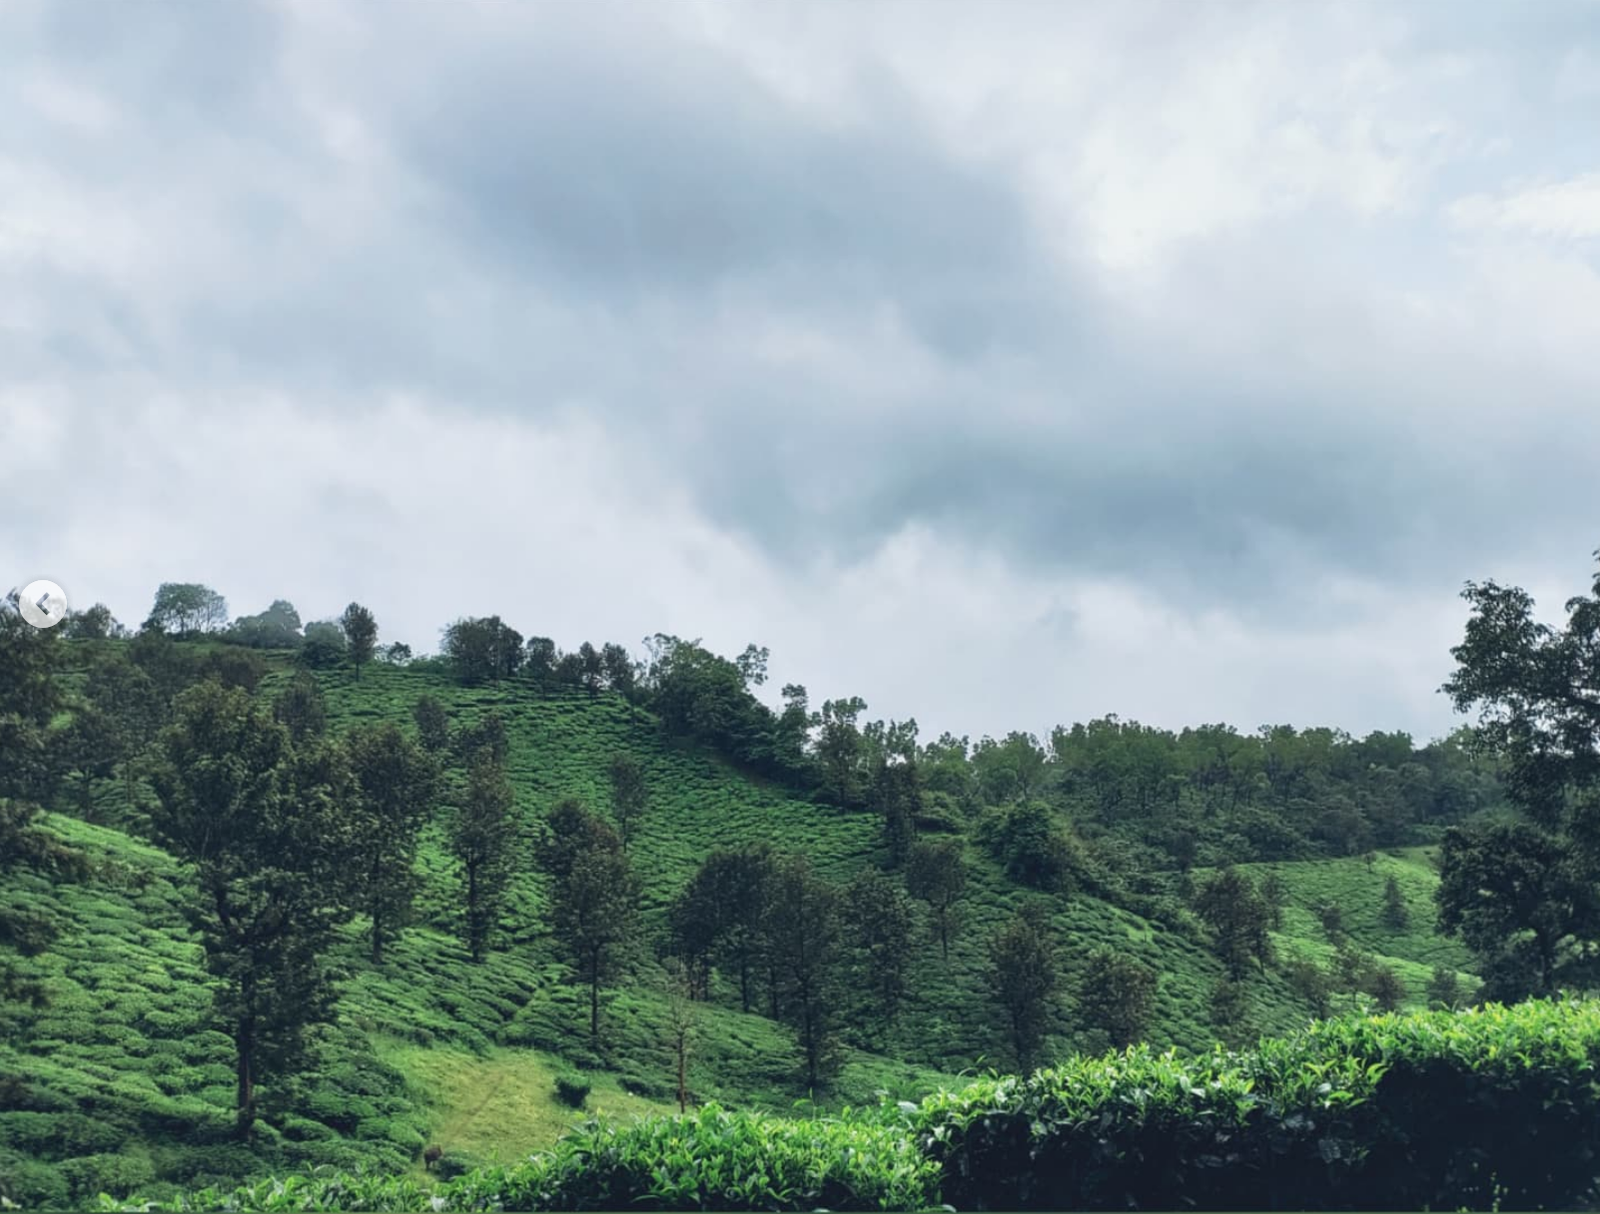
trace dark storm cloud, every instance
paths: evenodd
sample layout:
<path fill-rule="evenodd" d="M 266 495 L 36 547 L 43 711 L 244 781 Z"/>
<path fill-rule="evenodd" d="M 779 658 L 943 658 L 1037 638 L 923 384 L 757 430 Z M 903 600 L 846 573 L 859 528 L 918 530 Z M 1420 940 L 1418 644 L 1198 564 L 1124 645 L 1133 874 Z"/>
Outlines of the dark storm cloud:
<path fill-rule="evenodd" d="M 475 256 L 517 280 L 559 290 L 578 302 L 625 310 L 659 299 L 706 299 L 725 285 L 752 284 L 766 302 L 820 313 L 870 299 L 892 301 L 926 343 L 953 359 L 973 357 L 993 347 L 1072 339 L 1076 305 L 1070 285 L 1051 278 L 1013 185 L 989 166 L 961 164 L 935 142 L 910 103 L 882 84 L 874 122 L 829 129 L 786 105 L 724 54 L 606 31 L 600 22 L 536 21 L 523 36 L 468 51 L 435 80 L 400 102 L 396 139 L 444 198 L 439 220 Z"/>

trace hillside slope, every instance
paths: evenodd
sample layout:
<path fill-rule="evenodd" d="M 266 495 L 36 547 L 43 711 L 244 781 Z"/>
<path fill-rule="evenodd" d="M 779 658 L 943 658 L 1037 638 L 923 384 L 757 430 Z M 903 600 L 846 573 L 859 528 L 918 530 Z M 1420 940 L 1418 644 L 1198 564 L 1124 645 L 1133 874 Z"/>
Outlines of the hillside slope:
<path fill-rule="evenodd" d="M 604 812 L 607 762 L 620 751 L 638 759 L 653 797 L 630 850 L 643 884 L 647 932 L 661 933 L 668 904 L 711 849 L 760 840 L 807 855 L 821 875 L 840 881 L 883 859 L 874 815 L 817 803 L 748 776 L 705 749 L 667 739 L 652 716 L 614 695 L 536 691 L 523 682 L 469 690 L 427 670 L 371 666 L 356 680 L 345 670 L 319 675 L 333 732 L 360 722 L 394 720 L 410 727 L 412 705 L 425 693 L 439 698 L 457 729 L 494 710 L 503 716 L 510 739 L 509 769 L 524 846 L 498 950 L 474 966 L 456 937 L 457 880 L 442 844 L 447 802 L 423 837 L 418 921 L 378 967 L 369 963 L 355 923 L 337 960 L 346 975 L 338 1023 L 323 1035 L 319 1069 L 273 1092 L 259 1141 L 248 1148 L 231 1140 L 229 1041 L 209 1028 L 199 950 L 184 920 L 185 875 L 168 855 L 118 830 L 55 813 L 48 825 L 95 861 L 91 880 L 56 885 L 21 872 L 2 879 L 0 897 L 47 909 L 66 929 L 48 954 L 30 960 L 51 994 L 45 1009 L 8 1008 L 0 1035 L 0 1165 L 15 1198 L 32 1203 L 82 1201 L 98 1193 L 200 1186 L 306 1164 L 414 1168 L 424 1145 L 509 1159 L 547 1144 L 579 1115 L 555 1100 L 553 1076 L 579 1066 L 593 1073 L 589 1107 L 624 1114 L 676 1107 L 659 966 L 643 949 L 629 983 L 608 1001 L 606 1043 L 598 1056 L 588 1047 L 585 1010 L 548 930 L 544 883 L 527 849 L 540 818 L 563 796 Z M 905 1013 L 893 1027 L 857 1025 L 841 1079 L 818 1099 L 833 1105 L 921 1095 L 973 1068 L 1008 1066 L 1007 1038 L 988 986 L 986 940 L 1026 897 L 981 849 L 967 845 L 971 875 L 947 966 L 924 927 Z M 1064 976 L 1047 1049 L 1053 1056 L 1100 1046 L 1096 1031 L 1077 1016 L 1072 995 L 1088 954 L 1102 944 L 1144 961 L 1161 975 L 1150 1042 L 1201 1051 L 1215 1038 L 1207 1000 L 1223 969 L 1205 947 L 1107 902 L 1080 894 L 1050 897 Z M 1466 965 L 1460 950 L 1427 934 L 1433 876 L 1425 861 L 1383 857 L 1372 873 L 1357 860 L 1275 865 L 1291 892 L 1281 940 L 1285 952 L 1327 950 L 1310 908 L 1329 895 L 1345 903 L 1351 934 L 1401 967 L 1414 1004 L 1432 964 Z M 741 1013 L 730 990 L 719 988 L 700 1016 L 689 1082 L 694 1097 L 742 1107 L 786 1108 L 803 1095 L 790 1032 L 761 1016 Z M 1276 971 L 1249 979 L 1250 1029 L 1277 1033 L 1303 1024 L 1311 1008 Z M 1387 936 L 1369 922 L 1389 870 L 1400 872 L 1415 927 Z M 124 817 L 128 789 L 106 779 L 93 786 L 91 804 L 109 822 Z M 269 697 L 290 672 L 278 664 L 258 692 Z"/>

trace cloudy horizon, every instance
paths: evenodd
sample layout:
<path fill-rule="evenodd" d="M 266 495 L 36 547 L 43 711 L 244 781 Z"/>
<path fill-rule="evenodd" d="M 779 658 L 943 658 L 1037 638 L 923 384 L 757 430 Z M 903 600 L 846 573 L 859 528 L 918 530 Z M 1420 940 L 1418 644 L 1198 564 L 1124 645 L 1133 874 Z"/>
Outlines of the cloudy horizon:
<path fill-rule="evenodd" d="M 1157 725 L 1294 723 L 1439 736 L 1463 721 L 1439 693 L 1466 618 L 1462 583 L 1493 578 L 1529 588 L 1546 619 L 1593 583 L 1600 516 L 1600 8 L 1596 0 L 1376 3 L 760 3 L 273 3 L 81 5 L 21 0 L 0 10 L 0 475 L 9 489 L 0 583 L 47 577 L 137 625 L 161 581 L 205 581 L 243 615 L 286 597 L 310 621 L 364 602 L 388 639 L 432 651 L 449 620 L 488 613 L 568 647 L 672 632 L 733 655 L 751 641 L 770 646 L 772 684 L 804 682 L 813 701 L 860 694 L 871 718 L 917 718 L 924 737 L 1034 732 L 1111 713 Z"/>

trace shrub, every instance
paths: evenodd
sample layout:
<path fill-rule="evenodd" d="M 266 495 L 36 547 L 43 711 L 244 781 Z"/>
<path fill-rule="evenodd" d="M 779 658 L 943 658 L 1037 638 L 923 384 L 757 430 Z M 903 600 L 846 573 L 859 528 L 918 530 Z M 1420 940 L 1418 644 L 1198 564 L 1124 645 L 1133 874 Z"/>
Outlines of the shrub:
<path fill-rule="evenodd" d="M 471 1173 L 480 1166 L 480 1161 L 469 1153 L 445 1150 L 437 1157 L 433 1165 L 433 1170 L 440 1179 L 448 1181 Z"/>
<path fill-rule="evenodd" d="M 1515 1208 L 1570 1208 L 1586 1200 L 1600 1167 L 1600 1089 L 1591 1080 L 1600 1055 L 1600 1003 L 1566 1002 L 1487 1006 L 1468 1012 L 1352 1017 L 1314 1023 L 1301 1033 L 1238 1055 L 1221 1050 L 1191 1060 L 1139 1047 L 1100 1059 L 1080 1058 L 1027 1079 L 995 1079 L 931 1098 L 921 1107 L 919 1140 L 943 1168 L 943 1200 L 963 1209 L 1032 1208 L 1368 1209 L 1487 1208 L 1498 1196 Z"/>
<path fill-rule="evenodd" d="M 64 1160 L 58 1168 L 69 1185 L 72 1197 L 79 1202 L 89 1201 L 104 1193 L 116 1196 L 125 1196 L 155 1180 L 155 1173 L 148 1159 L 131 1155 L 103 1153 Z"/>
<path fill-rule="evenodd" d="M 574 1109 L 582 1109 L 592 1088 L 591 1082 L 585 1077 L 572 1073 L 557 1075 L 555 1082 L 556 1095 L 561 1102 Z"/>
<path fill-rule="evenodd" d="M 734 1113 L 709 1104 L 684 1116 L 652 1118 L 624 1127 L 594 1120 L 549 1153 L 512 1169 L 491 1169 L 465 1180 L 446 1197 L 450 1208 L 561 1209 L 728 1210 L 917 1210 L 938 1204 L 937 1167 L 919 1152 L 904 1127 L 872 1114 L 791 1122 L 754 1113 Z"/>

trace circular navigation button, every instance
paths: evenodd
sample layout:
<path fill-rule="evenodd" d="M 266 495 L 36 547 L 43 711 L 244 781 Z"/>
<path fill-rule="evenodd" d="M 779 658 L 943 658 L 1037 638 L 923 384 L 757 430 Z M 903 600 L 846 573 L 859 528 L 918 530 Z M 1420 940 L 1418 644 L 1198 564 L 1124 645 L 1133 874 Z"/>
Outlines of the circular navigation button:
<path fill-rule="evenodd" d="M 68 611 L 67 596 L 60 586 L 48 580 L 35 580 L 23 588 L 19 594 L 18 609 L 24 620 L 35 628 L 48 629 L 60 623 L 66 618 Z"/>

